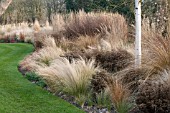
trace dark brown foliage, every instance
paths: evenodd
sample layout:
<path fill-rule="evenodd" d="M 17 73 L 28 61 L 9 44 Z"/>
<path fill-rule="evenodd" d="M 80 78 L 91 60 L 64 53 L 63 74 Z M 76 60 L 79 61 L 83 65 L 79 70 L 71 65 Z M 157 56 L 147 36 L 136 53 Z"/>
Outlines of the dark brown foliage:
<path fill-rule="evenodd" d="M 90 59 L 92 58 L 96 59 L 96 64 L 99 64 L 101 67 L 109 72 L 116 72 L 121 70 L 129 66 L 130 66 L 132 59 L 133 61 L 133 56 L 125 50 L 121 50 L 108 52 L 104 52 L 95 50 L 91 52 L 80 51 L 80 50 L 78 51 L 70 52 L 65 54 L 65 57 L 69 59 L 71 61 L 72 59 L 76 59 L 81 57 L 86 59 Z"/>
<path fill-rule="evenodd" d="M 43 43 L 41 41 L 35 40 L 34 45 L 34 46 L 36 50 L 43 48 Z"/>
<path fill-rule="evenodd" d="M 145 113 L 141 111 L 137 108 L 139 107 L 134 107 L 127 113 Z"/>
<path fill-rule="evenodd" d="M 96 62 L 100 64 L 104 69 L 110 72 L 116 72 L 121 70 L 129 66 L 130 65 L 133 58 L 133 56 L 125 50 L 119 50 L 117 51 L 105 52 L 101 52 L 96 55 Z"/>
<path fill-rule="evenodd" d="M 40 49 L 44 46 L 42 42 L 42 40 L 43 40 L 45 36 L 43 34 L 39 33 L 35 33 L 34 36 L 35 37 L 34 44 L 35 50 L 39 50 Z"/>
<path fill-rule="evenodd" d="M 25 37 L 24 34 L 20 33 L 20 34 L 19 38 L 21 42 L 24 42 Z"/>
<path fill-rule="evenodd" d="M 134 92 L 137 91 L 138 87 L 140 84 L 140 80 L 144 80 L 145 78 L 146 69 L 142 68 L 130 68 L 130 69 L 116 73 L 117 76 L 121 76 L 122 82 L 126 84 L 129 84 L 129 88 Z"/>
<path fill-rule="evenodd" d="M 93 76 L 91 80 L 91 87 L 94 92 L 95 93 L 99 93 L 103 91 L 107 86 L 107 83 L 109 83 L 113 80 L 112 79 L 111 75 L 107 73 L 104 71 L 100 72 L 99 72 L 94 75 Z"/>
<path fill-rule="evenodd" d="M 94 60 L 96 56 L 99 52 L 100 54 L 100 52 L 96 50 L 96 51 L 87 52 L 83 50 L 78 50 L 76 51 L 72 51 L 67 53 L 62 57 L 66 57 L 66 58 L 70 60 L 68 61 L 72 61 L 74 59 L 80 59 L 81 57 L 88 60 L 94 58 Z"/>
<path fill-rule="evenodd" d="M 150 82 L 152 81 L 148 81 L 143 85 L 142 85 L 138 92 L 136 102 L 138 106 L 139 109 L 145 113 L 170 113 L 170 86 L 164 83 L 165 84 Z"/>
<path fill-rule="evenodd" d="M 71 51 L 73 52 L 69 52 L 67 53 L 63 56 L 60 57 L 65 57 L 66 58 L 71 62 L 75 59 L 80 59 L 82 57 L 83 58 L 87 58 L 85 56 L 85 52 L 81 51 Z"/>

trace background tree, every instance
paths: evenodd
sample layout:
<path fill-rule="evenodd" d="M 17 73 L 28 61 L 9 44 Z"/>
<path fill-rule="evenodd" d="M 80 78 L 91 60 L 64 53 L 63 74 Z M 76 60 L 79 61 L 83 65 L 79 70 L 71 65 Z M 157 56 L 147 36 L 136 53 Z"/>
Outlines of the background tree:
<path fill-rule="evenodd" d="M 85 12 L 87 12 L 91 11 L 92 8 L 91 5 L 93 2 L 93 0 L 65 0 L 66 6 L 66 8 L 68 12 L 71 11 L 77 11 L 83 9 L 84 9 Z"/>
<path fill-rule="evenodd" d="M 134 0 L 13 0 L 12 4 L 11 2 L 12 0 L 1 0 L 0 1 L 1 5 L 0 6 L 4 6 L 0 10 L 1 11 L 0 15 L 2 15 L 0 18 L 0 22 L 1 24 L 14 23 L 18 23 L 24 21 L 34 22 L 35 18 L 36 18 L 40 21 L 44 22 L 47 18 L 50 22 L 52 16 L 57 13 L 64 13 L 72 11 L 77 11 L 83 9 L 87 12 L 94 11 L 96 12 L 101 11 L 106 11 L 115 13 L 117 12 L 125 16 L 129 22 L 133 22 L 134 24 L 134 17 L 135 19 L 134 12 Z M 151 22 L 153 22 L 157 24 L 158 28 L 161 28 L 160 25 L 163 26 L 167 23 L 168 13 L 166 12 L 170 11 L 170 7 L 169 6 L 170 0 L 143 0 L 142 10 L 143 18 L 144 16 L 149 18 Z M 3 15 L 4 10 L 7 8 L 8 6 L 8 8 L 4 14 Z M 165 29 L 167 28 L 163 28 L 161 29 Z M 11 4 L 9 7 L 10 2 Z"/>
<path fill-rule="evenodd" d="M 10 4 L 11 4 L 12 0 L 0 0 L 0 16 L 3 14 Z"/>
<path fill-rule="evenodd" d="M 134 0 L 85 0 L 87 1 L 83 0 L 65 0 L 66 6 L 67 11 L 77 11 L 83 9 L 87 12 L 94 11 L 104 11 L 115 12 L 113 13 L 117 12 L 126 16 L 129 18 L 134 19 Z"/>
<path fill-rule="evenodd" d="M 37 19 L 41 22 L 44 23 L 44 21 L 48 19 L 50 20 L 52 15 L 56 13 L 66 12 L 65 11 L 65 4 L 64 0 L 13 0 L 12 4 L 9 7 L 6 11 L 0 18 L 0 22 L 1 24 L 14 23 L 18 23 L 24 21 L 34 22 L 35 19 Z"/>

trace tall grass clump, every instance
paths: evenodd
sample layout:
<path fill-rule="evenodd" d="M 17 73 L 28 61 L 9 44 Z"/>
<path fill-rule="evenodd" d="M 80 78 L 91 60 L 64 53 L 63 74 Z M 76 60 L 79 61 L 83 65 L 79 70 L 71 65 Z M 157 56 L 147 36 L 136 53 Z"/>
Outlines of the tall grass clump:
<path fill-rule="evenodd" d="M 119 79 L 115 77 L 110 83 L 108 83 L 109 92 L 112 102 L 114 106 L 114 107 L 118 113 L 128 113 L 129 111 L 132 107 L 132 103 L 130 102 L 131 92 L 129 89 L 127 84 L 123 84 L 121 80 L 122 79 Z"/>
<path fill-rule="evenodd" d="M 64 15 L 60 14 L 55 14 L 57 15 L 53 15 L 52 18 L 52 23 L 54 30 L 55 34 L 56 33 L 62 32 L 65 28 L 64 27 L 66 23 L 65 24 L 65 19 Z"/>
<path fill-rule="evenodd" d="M 50 47 L 44 47 L 44 48 L 40 50 L 35 52 L 31 55 L 25 58 L 25 60 L 23 60 L 20 64 L 23 70 L 34 71 L 38 69 L 39 67 L 43 67 L 50 66 L 52 60 L 53 60 L 59 57 L 59 56 L 64 54 L 64 50 L 63 52 L 61 48 L 57 48 L 56 46 L 56 48 Z"/>
<path fill-rule="evenodd" d="M 93 96 L 93 99 L 90 100 L 94 100 L 94 106 L 95 104 L 100 108 L 105 107 L 109 110 L 107 111 L 110 111 L 112 107 L 112 104 L 109 93 L 107 90 L 103 90 L 103 91 L 97 94 L 96 93 L 95 101 Z"/>
<path fill-rule="evenodd" d="M 56 43 L 53 37 L 49 36 L 46 36 L 42 41 L 44 47 L 48 47 L 57 48 Z"/>
<path fill-rule="evenodd" d="M 169 36 L 165 37 L 163 37 L 161 33 L 156 31 L 153 26 L 149 26 L 147 31 L 145 28 L 145 31 L 143 35 L 145 36 L 143 40 L 143 51 L 144 55 L 143 63 L 145 67 L 146 65 L 149 70 L 148 76 L 155 75 L 159 75 L 159 73 L 164 71 L 165 70 L 170 68 L 170 46 L 169 41 L 170 43 L 170 38 Z"/>
<path fill-rule="evenodd" d="M 161 71 L 165 69 L 169 69 L 170 67 L 170 46 L 169 41 L 170 43 L 170 39 L 169 37 L 165 37 L 157 36 L 153 39 L 148 40 L 149 47 L 150 57 L 147 59 L 149 60 L 148 65 L 152 66 L 151 67 L 151 71 L 156 71 L 154 70 Z"/>
<path fill-rule="evenodd" d="M 38 33 L 38 34 L 33 35 L 35 36 L 34 39 L 34 46 L 36 50 L 40 49 L 44 47 L 55 47 L 53 48 L 57 47 L 56 44 L 56 43 L 53 37 L 50 36 L 50 35 Z"/>
<path fill-rule="evenodd" d="M 67 38 L 68 37 L 79 37 L 81 35 L 86 35 L 93 36 L 102 32 L 104 27 L 107 31 L 111 32 L 116 35 L 115 36 L 119 34 L 120 36 L 117 37 L 121 38 L 125 38 L 127 34 L 127 25 L 125 20 L 124 17 L 118 14 L 106 13 L 107 12 L 96 13 L 92 12 L 90 13 L 86 13 L 83 11 L 79 11 L 78 13 L 74 14 L 70 14 L 68 21 L 65 27 L 66 31 Z M 116 30 L 115 28 L 116 25 Z M 121 30 L 121 34 L 120 32 Z"/>
<path fill-rule="evenodd" d="M 38 52 L 37 51 L 37 55 L 36 53 L 33 59 L 34 60 L 45 64 L 48 65 L 50 64 L 50 60 L 51 61 L 63 54 L 65 53 L 59 48 L 46 47 L 42 49 Z"/>
<path fill-rule="evenodd" d="M 81 36 L 79 37 L 75 40 L 70 40 L 66 38 L 62 38 L 62 39 L 56 41 L 56 40 L 55 38 L 56 45 L 60 47 L 64 50 L 75 51 L 82 50 L 84 51 L 88 49 L 97 49 L 98 41 L 98 37 L 96 36 L 93 37 L 89 36 Z"/>
<path fill-rule="evenodd" d="M 78 48 L 83 49 L 97 49 L 98 41 L 98 36 L 90 37 L 92 36 L 82 36 L 78 37 L 78 38 L 75 42 L 75 44 Z"/>
<path fill-rule="evenodd" d="M 34 23 L 33 30 L 34 28 L 35 33 L 39 32 L 41 29 L 40 25 L 38 20 L 36 19 Z"/>
<path fill-rule="evenodd" d="M 148 39 L 149 37 L 149 39 L 153 38 L 158 34 L 160 34 L 160 32 L 156 30 L 156 26 L 155 23 L 151 23 L 149 19 L 147 18 L 143 18 L 142 23 L 142 41 L 144 41 Z"/>
<path fill-rule="evenodd" d="M 59 57 L 61 58 L 59 58 L 55 59 L 52 63 L 50 67 L 43 68 L 39 68 L 38 70 L 38 74 L 44 78 L 46 80 L 50 79 L 50 77 L 52 81 L 55 81 L 56 88 L 57 86 L 59 91 L 60 90 L 67 93 L 72 95 L 78 98 L 81 98 L 82 95 L 87 95 L 89 90 L 88 89 L 90 80 L 88 79 L 91 79 L 93 74 L 100 68 L 94 66 L 95 61 L 94 60 L 90 60 L 86 61 L 83 59 L 78 60 L 74 60 L 70 63 L 68 59 Z"/>
<path fill-rule="evenodd" d="M 68 46 L 69 51 L 71 47 L 72 51 L 74 49 L 84 50 L 84 49 L 104 51 L 108 51 L 121 49 L 125 49 L 132 53 L 133 53 L 133 48 L 134 48 L 133 44 L 129 46 L 128 39 L 128 26 L 125 19 L 122 15 L 115 13 L 117 14 L 102 12 L 97 13 L 93 12 L 87 13 L 81 10 L 80 11 L 75 13 L 73 12 L 68 13 L 70 14 L 65 15 L 57 14 L 53 16 L 53 23 L 54 33 L 51 35 L 55 38 L 55 42 L 59 45 L 63 46 L 64 50 L 68 48 L 65 46 Z M 65 42 L 64 43 L 64 44 L 61 43 Z"/>
<path fill-rule="evenodd" d="M 113 35 L 115 36 L 113 37 L 118 37 L 124 39 L 126 39 L 128 34 L 127 25 L 125 18 L 123 16 L 116 13 L 117 14 L 103 12 L 95 13 L 94 12 L 86 13 L 85 12 L 80 10 L 79 12 L 75 13 L 72 12 L 67 15 L 62 15 L 58 14 L 53 17 L 53 24 L 54 30 L 55 30 L 64 34 L 64 36 L 70 39 L 73 39 L 80 36 L 94 36 L 98 34 L 106 34 L 106 30 Z"/>

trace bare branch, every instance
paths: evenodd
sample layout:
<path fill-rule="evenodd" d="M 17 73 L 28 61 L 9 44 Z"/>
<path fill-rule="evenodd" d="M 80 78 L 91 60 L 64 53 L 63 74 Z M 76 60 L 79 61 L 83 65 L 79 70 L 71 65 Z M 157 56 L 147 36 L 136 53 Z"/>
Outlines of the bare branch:
<path fill-rule="evenodd" d="M 4 0 L 6 1 L 1 1 L 0 4 L 0 16 L 3 14 L 10 4 L 11 4 L 12 0 Z"/>

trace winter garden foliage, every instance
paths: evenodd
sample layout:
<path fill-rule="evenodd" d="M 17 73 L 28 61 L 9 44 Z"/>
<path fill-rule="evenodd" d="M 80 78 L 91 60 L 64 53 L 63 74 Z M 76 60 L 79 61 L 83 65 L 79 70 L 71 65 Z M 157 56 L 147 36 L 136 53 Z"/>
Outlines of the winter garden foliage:
<path fill-rule="evenodd" d="M 25 76 L 36 83 L 43 82 L 41 86 L 50 92 L 78 106 L 88 112 L 91 108 L 95 107 L 99 109 L 98 112 L 104 108 L 109 112 L 124 113 L 170 113 L 170 86 L 169 82 L 170 78 L 170 46 L 169 27 L 166 13 L 164 12 L 162 16 L 156 14 L 160 11 L 166 11 L 163 7 L 158 7 L 158 12 L 152 13 L 153 14 L 148 13 L 143 17 L 142 24 L 142 66 L 138 68 L 134 68 L 134 25 L 128 23 L 124 16 L 117 13 L 99 12 L 91 12 L 87 13 L 82 10 L 76 11 L 80 8 L 72 10 L 78 12 L 70 12 L 66 14 L 58 13 L 52 16 L 50 24 L 47 20 L 45 24 L 40 24 L 38 20 L 36 20 L 32 23 L 22 22 L 23 23 L 1 25 L 0 30 L 0 42 L 10 43 L 19 42 L 25 42 L 33 44 L 35 48 L 35 51 L 20 62 L 19 69 Z M 154 2 L 165 7 L 168 1 L 160 2 Z M 155 9 L 148 8 L 150 10 L 155 11 Z M 66 4 L 67 8 L 71 7 Z M 102 4 L 99 1 L 98 4 Z M 161 20 L 158 23 L 157 20 Z"/>

